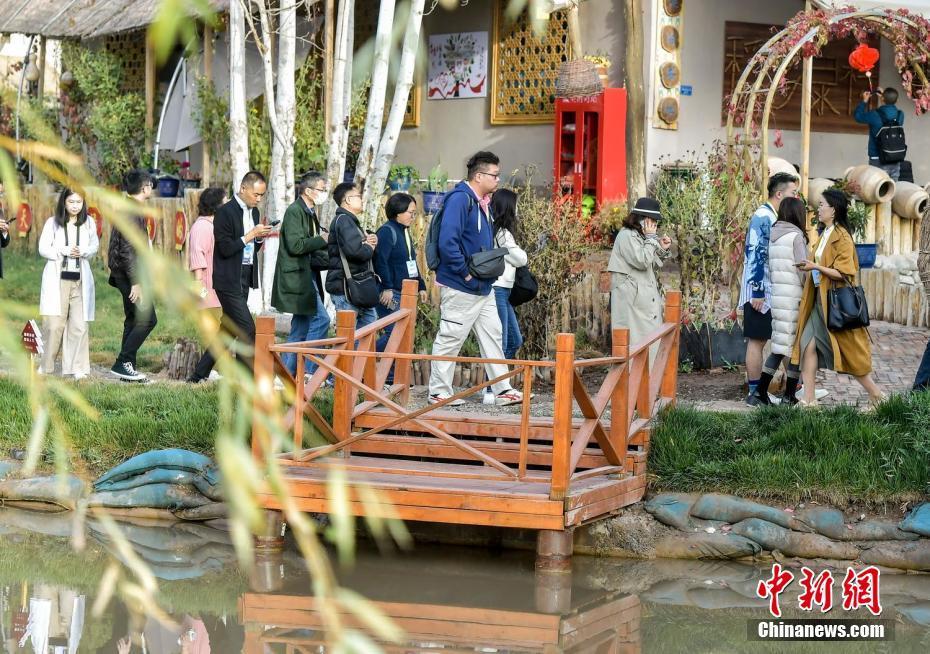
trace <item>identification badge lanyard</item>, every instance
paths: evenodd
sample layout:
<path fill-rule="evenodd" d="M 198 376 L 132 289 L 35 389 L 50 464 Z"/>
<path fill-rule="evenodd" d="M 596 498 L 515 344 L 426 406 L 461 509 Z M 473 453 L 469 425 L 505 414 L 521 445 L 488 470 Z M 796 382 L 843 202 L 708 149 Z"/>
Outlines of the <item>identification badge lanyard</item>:
<path fill-rule="evenodd" d="M 405 228 L 404 233 L 407 250 L 407 258 L 406 263 L 407 267 L 408 277 L 415 278 L 419 276 L 418 268 L 416 260 L 413 255 L 412 243 L 409 234 L 409 229 Z"/>

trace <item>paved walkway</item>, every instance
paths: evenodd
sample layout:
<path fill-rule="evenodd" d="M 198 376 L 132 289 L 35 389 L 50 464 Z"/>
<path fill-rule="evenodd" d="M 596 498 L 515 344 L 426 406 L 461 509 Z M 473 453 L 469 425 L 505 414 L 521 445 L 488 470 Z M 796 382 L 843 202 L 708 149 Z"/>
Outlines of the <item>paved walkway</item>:
<path fill-rule="evenodd" d="M 907 392 L 912 386 L 915 375 L 930 335 L 930 330 L 925 328 L 909 327 L 881 321 L 873 321 L 871 325 L 873 373 L 876 382 L 886 394 Z M 719 375 L 722 379 L 715 385 L 703 384 L 684 402 L 702 409 L 743 411 L 752 409 L 744 404 L 740 388 L 744 388 L 744 371 L 741 369 Z M 868 395 L 853 377 L 830 371 L 818 371 L 817 388 L 827 390 L 830 394 L 820 401 L 824 405 L 846 404 L 868 408 Z"/>

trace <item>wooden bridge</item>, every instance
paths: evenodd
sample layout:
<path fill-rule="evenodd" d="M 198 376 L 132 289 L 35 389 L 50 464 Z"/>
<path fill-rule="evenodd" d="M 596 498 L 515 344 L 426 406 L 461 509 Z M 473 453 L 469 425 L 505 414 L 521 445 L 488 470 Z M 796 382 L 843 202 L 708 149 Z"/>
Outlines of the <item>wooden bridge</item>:
<path fill-rule="evenodd" d="M 651 420 L 658 409 L 673 402 L 676 394 L 681 296 L 676 291 L 667 294 L 664 323 L 641 343 L 630 345 L 627 330 L 614 330 L 611 356 L 593 359 L 576 359 L 574 334 L 558 334 L 554 361 L 504 360 L 412 354 L 417 310 L 417 284 L 407 281 L 398 311 L 357 331 L 353 312 L 338 312 L 335 337 L 311 342 L 275 344 L 273 317 L 258 318 L 254 371 L 259 389 L 271 389 L 274 375 L 290 380 L 296 390 L 287 423 L 293 435 L 293 450 L 279 456 L 290 495 L 302 511 L 328 513 L 327 476 L 333 467 L 343 468 L 350 487 L 350 509 L 356 516 L 380 511 L 359 492 L 359 485 L 367 485 L 393 505 L 393 514 L 404 520 L 535 529 L 548 533 L 555 554 L 570 555 L 571 529 L 641 500 L 646 488 L 646 464 Z M 478 383 L 439 403 L 415 408 L 409 406 L 411 360 L 504 363 L 511 367 L 508 374 Z M 487 386 L 508 379 L 530 399 L 537 369 L 554 369 L 554 398 L 550 410 L 536 401 L 532 407 L 547 416 L 531 415 L 531 401 L 526 401 L 509 415 L 495 415 L 448 408 L 450 401 L 480 393 Z M 260 392 L 254 397 L 253 452 L 258 458 L 268 453 L 269 433 L 259 414 L 270 406 L 268 394 Z M 330 374 L 335 378 L 332 420 L 326 419 L 310 401 Z M 304 449 L 305 421 L 294 416 L 305 416 L 327 443 Z M 278 356 L 288 351 L 298 354 L 297 375 L 291 378 Z M 598 388 L 592 392 L 586 386 L 586 371 L 599 368 L 606 371 Z M 379 331 L 392 324 L 394 328 L 384 352 L 374 351 Z M 281 510 L 279 501 L 269 489 L 259 497 L 266 509 Z M 307 361 L 318 363 L 318 369 L 305 380 Z M 393 386 L 384 386 L 392 364 L 395 369 Z M 650 347 L 657 350 L 650 363 Z"/>

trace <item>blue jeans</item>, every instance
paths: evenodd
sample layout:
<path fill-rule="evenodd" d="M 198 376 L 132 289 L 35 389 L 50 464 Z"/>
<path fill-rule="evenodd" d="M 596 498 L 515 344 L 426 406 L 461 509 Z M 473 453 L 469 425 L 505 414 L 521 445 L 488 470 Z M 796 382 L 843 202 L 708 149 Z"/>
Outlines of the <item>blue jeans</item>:
<path fill-rule="evenodd" d="M 930 389 L 930 342 L 928 342 L 917 372 L 913 386 L 913 390 L 920 391 Z"/>
<path fill-rule="evenodd" d="M 374 322 L 379 318 L 375 308 L 362 309 L 349 302 L 345 295 L 331 295 L 332 300 L 337 311 L 349 310 L 356 313 L 356 322 L 355 329 L 358 330 Z"/>
<path fill-rule="evenodd" d="M 316 303 L 316 310 L 313 315 L 303 314 L 294 314 L 292 318 L 289 336 L 286 342 L 291 343 L 324 339 L 328 336 L 330 325 L 330 317 L 319 295 L 315 293 Z M 282 361 L 292 375 L 296 375 L 297 359 L 296 353 L 284 353 Z M 306 370 L 307 374 L 311 374 L 317 369 L 317 363 L 307 361 Z"/>
<path fill-rule="evenodd" d="M 396 311 L 400 307 L 401 292 L 393 289 L 393 296 L 394 308 L 388 308 L 381 304 L 375 308 L 379 319 L 387 316 Z M 395 324 L 391 324 L 384 329 L 381 334 L 376 343 L 376 348 L 378 352 L 383 352 L 387 344 L 393 330 Z M 387 385 L 393 383 L 393 379 L 394 367 L 392 366 L 388 374 L 386 381 Z"/>
<path fill-rule="evenodd" d="M 502 349 L 507 359 L 514 359 L 517 351 L 523 343 L 523 338 L 521 334 L 513 306 L 508 302 L 512 288 L 493 286 L 496 304 L 502 327 Z"/>

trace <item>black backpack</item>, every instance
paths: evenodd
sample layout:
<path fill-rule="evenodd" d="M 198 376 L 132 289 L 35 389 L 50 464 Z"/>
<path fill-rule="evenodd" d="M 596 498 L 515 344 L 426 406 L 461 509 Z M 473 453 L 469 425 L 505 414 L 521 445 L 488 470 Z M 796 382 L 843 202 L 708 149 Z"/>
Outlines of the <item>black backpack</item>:
<path fill-rule="evenodd" d="M 897 115 L 893 121 L 887 121 L 881 111 L 879 112 L 883 125 L 876 134 L 875 139 L 879 154 L 879 159 L 882 164 L 888 164 L 899 163 L 905 159 L 907 151 L 904 129 L 898 122 Z"/>
<path fill-rule="evenodd" d="M 439 246 L 438 245 L 442 218 L 444 211 L 446 202 L 452 194 L 463 191 L 457 191 L 453 190 L 446 194 L 443 199 L 443 203 L 439 210 L 432 218 L 428 230 L 426 240 L 424 247 L 424 253 L 427 266 L 431 271 L 436 271 L 440 264 Z M 475 199 L 469 192 L 469 202 L 467 211 L 471 211 Z"/>

